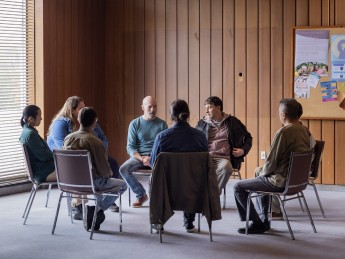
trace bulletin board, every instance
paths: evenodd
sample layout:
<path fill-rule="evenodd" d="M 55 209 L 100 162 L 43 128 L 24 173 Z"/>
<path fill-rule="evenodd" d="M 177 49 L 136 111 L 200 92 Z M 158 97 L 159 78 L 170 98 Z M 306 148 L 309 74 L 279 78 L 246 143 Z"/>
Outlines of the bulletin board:
<path fill-rule="evenodd" d="M 341 27 L 296 27 L 294 30 L 294 42 L 293 46 L 294 62 L 294 82 L 293 89 L 294 97 L 303 105 L 303 119 L 322 119 L 345 120 L 345 111 L 340 107 L 340 103 L 345 101 L 345 28 Z"/>

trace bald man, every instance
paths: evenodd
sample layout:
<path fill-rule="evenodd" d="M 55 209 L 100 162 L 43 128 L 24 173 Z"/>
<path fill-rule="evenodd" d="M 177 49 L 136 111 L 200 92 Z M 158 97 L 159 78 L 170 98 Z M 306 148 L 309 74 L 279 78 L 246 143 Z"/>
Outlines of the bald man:
<path fill-rule="evenodd" d="M 167 123 L 156 116 L 157 110 L 157 103 L 154 97 L 148 96 L 143 99 L 142 105 L 143 115 L 131 121 L 128 128 L 127 151 L 130 157 L 120 168 L 119 170 L 122 177 L 126 182 L 129 188 L 136 194 L 137 200 L 131 204 L 133 208 L 140 208 L 148 199 L 145 188 L 142 185 L 132 173 L 136 170 L 150 166 L 150 155 L 156 135 L 167 128 Z"/>

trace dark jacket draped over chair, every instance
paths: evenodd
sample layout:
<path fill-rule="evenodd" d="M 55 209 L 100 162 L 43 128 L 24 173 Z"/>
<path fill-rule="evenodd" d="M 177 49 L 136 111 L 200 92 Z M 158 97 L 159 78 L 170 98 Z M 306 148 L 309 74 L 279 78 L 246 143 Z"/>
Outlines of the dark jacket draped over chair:
<path fill-rule="evenodd" d="M 173 153 L 161 152 L 157 158 L 152 173 L 151 184 L 150 207 L 150 224 L 163 224 L 174 214 L 173 210 L 179 210 L 191 213 L 202 213 L 206 218 L 210 226 L 211 221 L 221 219 L 220 199 L 216 176 L 212 162 L 207 152 Z"/>

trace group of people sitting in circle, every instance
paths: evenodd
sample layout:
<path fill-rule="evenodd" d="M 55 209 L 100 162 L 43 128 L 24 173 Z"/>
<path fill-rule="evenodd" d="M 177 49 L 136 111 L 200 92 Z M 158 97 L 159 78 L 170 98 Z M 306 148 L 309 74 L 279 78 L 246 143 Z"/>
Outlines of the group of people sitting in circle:
<path fill-rule="evenodd" d="M 253 139 L 246 127 L 239 119 L 223 111 L 223 102 L 219 97 L 211 96 L 205 100 L 205 115 L 194 128 L 189 125 L 190 111 L 186 101 L 179 99 L 172 102 L 170 108 L 170 117 L 173 123 L 169 129 L 165 121 L 157 117 L 157 103 L 155 97 L 149 96 L 144 98 L 141 107 L 144 114 L 131 121 L 128 128 L 127 151 L 130 158 L 119 167 L 115 159 L 107 154 L 108 140 L 98 124 L 98 118 L 95 109 L 86 106 L 83 99 L 73 95 L 67 99 L 63 107 L 54 117 L 48 131 L 47 142 L 41 137 L 35 127 L 39 126 L 42 119 L 42 114 L 40 108 L 34 105 L 28 105 L 23 111 L 21 122 L 23 129 L 20 139 L 27 147 L 35 179 L 39 182 L 56 180 L 52 149 L 81 149 L 90 151 L 93 169 L 95 187 L 100 190 L 111 187 L 116 188 L 116 192 L 121 194 L 126 191 L 128 185 L 136 195 L 136 201 L 132 203 L 132 208 L 140 208 L 149 198 L 144 187 L 132 173 L 141 168 L 153 167 L 156 159 L 160 152 L 203 152 L 208 151 L 213 162 L 220 195 L 235 167 L 238 170 L 251 148 Z M 285 184 L 291 151 L 309 151 L 311 147 L 310 141 L 311 133 L 298 121 L 303 112 L 301 104 L 291 97 L 280 101 L 279 108 L 279 114 L 280 120 L 283 125 L 277 132 L 273 140 L 270 152 L 262 167 L 256 169 L 255 178 L 238 181 L 234 187 L 235 198 L 241 220 L 245 222 L 248 190 L 273 191 L 281 191 Z M 251 203 L 250 218 L 252 222 L 247 232 L 253 234 L 267 232 L 270 228 L 268 217 L 268 199 L 264 198 L 258 201 L 257 211 Z M 84 225 L 87 232 L 91 227 L 95 206 L 86 206 L 86 214 L 83 218 L 81 199 L 75 196 L 71 204 L 74 208 L 74 219 L 84 219 Z M 115 203 L 117 196 L 103 196 L 101 200 L 94 229 L 98 231 L 105 218 L 104 211 L 108 209 L 115 212 L 119 209 Z M 184 227 L 188 233 L 194 232 L 195 213 L 191 211 L 184 211 L 183 215 Z M 245 233 L 245 228 L 239 228 L 238 233 Z M 118 179 L 120 173 L 122 180 Z"/>

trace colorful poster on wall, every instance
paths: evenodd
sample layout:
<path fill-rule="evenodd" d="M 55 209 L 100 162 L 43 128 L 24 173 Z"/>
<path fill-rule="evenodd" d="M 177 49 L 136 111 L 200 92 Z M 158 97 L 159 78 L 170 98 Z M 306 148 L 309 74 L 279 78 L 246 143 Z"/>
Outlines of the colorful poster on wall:
<path fill-rule="evenodd" d="M 306 76 L 300 76 L 296 78 L 295 83 L 294 91 L 296 98 L 309 98 L 310 96 L 310 87 L 308 84 L 308 77 Z"/>
<path fill-rule="evenodd" d="M 331 40 L 331 76 L 332 80 L 344 80 L 345 82 L 345 35 L 332 35 Z"/>
<path fill-rule="evenodd" d="M 294 44 L 293 77 L 292 89 L 293 95 L 303 107 L 303 119 L 336 119 L 345 120 L 345 113 L 342 108 L 345 104 L 345 27 L 303 27 L 294 28 Z"/>
<path fill-rule="evenodd" d="M 317 73 L 313 72 L 308 76 L 308 77 L 307 81 L 308 85 L 314 88 L 316 88 L 320 79 L 320 77 Z"/>
<path fill-rule="evenodd" d="M 316 88 L 321 77 L 328 76 L 328 60 L 329 38 L 329 30 L 299 30 L 296 32 L 296 36 L 295 65 L 295 71 L 294 92 L 296 98 L 310 98 L 310 87 Z"/>
<path fill-rule="evenodd" d="M 309 76 L 311 73 L 315 73 L 319 76 L 328 76 L 328 60 L 329 38 L 329 30 L 298 30 L 296 33 L 296 39 L 295 62 L 295 78 L 299 76 Z"/>
<path fill-rule="evenodd" d="M 322 96 L 322 102 L 338 101 L 337 100 L 338 94 L 337 89 L 337 85 L 336 81 L 328 81 L 326 82 L 322 82 L 320 83 Z"/>

